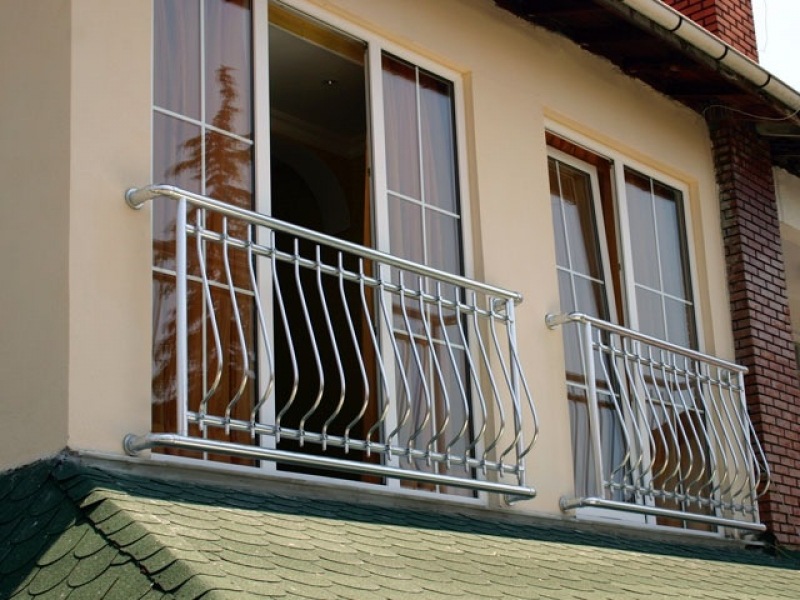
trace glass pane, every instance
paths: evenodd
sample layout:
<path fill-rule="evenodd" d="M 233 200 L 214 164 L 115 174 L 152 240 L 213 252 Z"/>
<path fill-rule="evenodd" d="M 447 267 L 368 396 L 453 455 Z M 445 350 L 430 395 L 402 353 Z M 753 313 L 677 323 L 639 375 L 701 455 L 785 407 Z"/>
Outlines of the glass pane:
<path fill-rule="evenodd" d="M 603 278 L 598 237 L 592 195 L 591 182 L 589 174 L 559 162 L 559 177 L 562 205 L 566 228 L 572 270 L 599 279 Z"/>
<path fill-rule="evenodd" d="M 154 63 L 154 103 L 158 106 L 195 119 L 200 119 L 200 24 L 199 3 L 195 0 L 156 0 L 154 7 L 154 52 L 156 59 Z"/>
<path fill-rule="evenodd" d="M 200 128 L 180 120 L 156 112 L 153 116 L 154 122 L 153 174 L 154 182 L 170 184 L 195 192 L 201 192 L 199 183 L 200 163 L 199 156 L 191 152 L 191 140 L 199 139 Z M 153 265 L 167 269 L 174 269 L 176 201 L 169 199 L 155 199 L 153 210 Z"/>
<path fill-rule="evenodd" d="M 596 496 L 598 492 L 598 480 L 595 471 L 591 439 L 591 428 L 587 401 L 585 391 L 576 387 L 568 386 L 572 446 L 574 466 L 574 480 L 576 496 Z M 627 477 L 625 459 L 625 441 L 621 423 L 613 406 L 602 402 L 598 405 L 600 421 L 599 432 L 602 442 L 603 454 L 602 458 L 603 478 L 618 483 L 623 483 Z M 610 499 L 624 501 L 624 493 L 617 490 L 611 493 Z"/>
<path fill-rule="evenodd" d="M 592 458 L 589 416 L 584 389 L 568 386 L 571 438 L 573 457 L 575 494 L 584 497 L 594 494 L 597 487 Z"/>
<path fill-rule="evenodd" d="M 419 156 L 416 67 L 384 54 L 383 59 L 383 85 L 385 120 L 387 176 L 389 190 L 417 199 L 421 199 Z"/>
<path fill-rule="evenodd" d="M 421 124 L 420 128 L 424 177 L 425 203 L 431 204 L 453 213 L 458 213 L 455 135 L 453 117 L 453 92 L 451 83 L 424 72 L 420 72 L 419 77 L 420 110 Z"/>
<path fill-rule="evenodd" d="M 461 244 L 460 237 L 460 219 L 432 210 L 425 210 L 424 214 L 426 218 L 426 257 L 428 265 L 446 272 L 454 274 L 462 274 Z M 436 282 L 428 281 L 428 291 L 433 294 L 440 294 L 453 299 L 456 294 L 453 286 L 449 284 L 436 285 Z"/>
<path fill-rule="evenodd" d="M 562 328 L 564 348 L 566 373 L 568 381 L 577 382 L 583 382 L 583 365 L 581 355 L 579 328 L 575 327 L 566 326 Z M 573 301 L 573 293 L 572 278 L 568 272 L 558 271 L 558 277 L 559 289 L 561 304 L 561 312 L 566 313 L 577 311 Z"/>
<path fill-rule="evenodd" d="M 665 339 L 665 333 L 664 316 L 662 304 L 662 299 L 660 295 L 651 291 L 637 286 L 636 291 L 637 312 L 639 317 L 639 330 L 644 333 L 660 339 Z"/>
<path fill-rule="evenodd" d="M 248 137 L 252 135 L 250 38 L 251 32 L 250 2 L 246 0 L 205 0 L 205 44 L 206 48 L 205 73 L 206 97 L 205 120 L 220 129 Z"/>
<path fill-rule="evenodd" d="M 422 225 L 422 208 L 415 204 L 390 195 L 389 199 L 390 251 L 393 255 L 420 263 L 424 263 L 424 251 Z M 405 308 L 405 316 L 409 321 L 408 327 L 404 321 L 403 308 L 399 295 L 392 295 L 392 301 L 395 327 L 405 331 L 410 327 L 411 332 L 420 333 L 424 331 L 421 321 L 422 309 L 418 300 L 407 296 L 404 298 Z M 402 276 L 402 282 L 404 286 L 417 290 L 422 289 L 425 285 L 424 280 L 415 274 L 404 272 Z M 397 269 L 392 268 L 392 282 L 400 283 L 400 274 Z"/>
<path fill-rule="evenodd" d="M 232 205 L 247 209 L 252 208 L 252 146 L 239 141 L 232 137 L 214 132 L 209 132 L 206 137 L 206 194 Z"/>
<path fill-rule="evenodd" d="M 635 281 L 640 284 L 656 289 L 661 289 L 658 258 L 656 244 L 657 240 L 650 183 L 650 179 L 626 169 L 625 173 L 626 183 L 626 193 Z"/>
<path fill-rule="evenodd" d="M 153 307 L 152 388 L 152 423 L 154 432 L 177 432 L 176 381 L 176 361 L 175 328 L 176 321 L 175 282 L 174 277 L 154 272 L 153 287 Z"/>
<path fill-rule="evenodd" d="M 389 194 L 390 251 L 393 255 L 420 263 L 425 262 L 423 241 L 422 210 L 420 206 Z"/>
<path fill-rule="evenodd" d="M 667 326 L 667 341 L 689 348 L 697 348 L 697 342 L 695 333 L 694 312 L 693 305 L 669 298 L 665 298 L 665 303 Z"/>
<path fill-rule="evenodd" d="M 574 293 L 571 273 L 558 269 L 558 278 L 560 305 L 561 312 L 566 313 L 573 312 L 577 310 L 574 300 Z"/>
<path fill-rule="evenodd" d="M 601 319 L 608 320 L 608 311 L 605 290 L 605 286 L 601 283 L 589 280 L 579 276 L 573 278 L 577 300 L 577 310 L 590 316 L 596 317 Z"/>
<path fill-rule="evenodd" d="M 658 227 L 658 237 L 662 276 L 665 293 L 689 300 L 691 299 L 689 278 L 688 257 L 685 236 L 685 227 L 680 209 L 681 208 L 680 195 L 677 191 L 660 184 L 656 183 L 654 187 L 655 195 L 655 208 Z"/>
<path fill-rule="evenodd" d="M 237 247 L 233 242 L 225 246 L 221 242 L 209 240 L 202 243 L 207 278 L 211 281 L 227 286 L 229 274 L 234 287 L 248 290 L 252 289 L 249 257 L 246 249 Z M 247 226 L 239 221 L 229 219 L 225 230 L 231 242 L 248 240 Z M 189 271 L 190 275 L 200 276 L 196 238 L 189 237 Z M 217 214 L 209 212 L 207 216 L 207 225 L 210 229 L 223 231 L 222 220 Z M 226 272 L 225 255 L 227 253 L 227 263 L 230 273 Z"/>
<path fill-rule="evenodd" d="M 557 265 L 560 267 L 569 268 L 566 235 L 564 227 L 564 221 L 558 172 L 558 163 L 553 159 L 549 158 L 548 163 L 551 199 L 551 208 L 553 223 L 553 228 L 556 247 L 556 253 Z M 562 307 L 565 300 L 562 295 Z"/>

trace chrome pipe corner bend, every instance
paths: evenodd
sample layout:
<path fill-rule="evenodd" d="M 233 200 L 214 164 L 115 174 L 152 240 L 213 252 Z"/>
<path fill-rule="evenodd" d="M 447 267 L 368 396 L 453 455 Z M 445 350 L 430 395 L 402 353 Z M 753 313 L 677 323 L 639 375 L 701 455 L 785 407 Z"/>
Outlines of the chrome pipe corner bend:
<path fill-rule="evenodd" d="M 131 208 L 135 210 L 140 210 L 145 202 L 149 200 L 149 195 L 140 188 L 132 188 L 127 189 L 125 193 L 125 203 Z"/>

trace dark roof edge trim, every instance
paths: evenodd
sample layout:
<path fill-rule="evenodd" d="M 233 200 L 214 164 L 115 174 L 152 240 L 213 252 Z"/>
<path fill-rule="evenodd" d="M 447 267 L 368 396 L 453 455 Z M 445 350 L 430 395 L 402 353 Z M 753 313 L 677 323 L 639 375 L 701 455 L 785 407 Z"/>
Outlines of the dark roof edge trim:
<path fill-rule="evenodd" d="M 668 35 L 687 43 L 719 64 L 729 69 L 749 82 L 786 108 L 791 114 L 786 116 L 792 116 L 800 110 L 800 93 L 782 80 L 745 55 L 676 10 L 659 0 L 596 0 L 600 3 L 620 13 L 634 13 L 651 21 L 664 29 Z"/>

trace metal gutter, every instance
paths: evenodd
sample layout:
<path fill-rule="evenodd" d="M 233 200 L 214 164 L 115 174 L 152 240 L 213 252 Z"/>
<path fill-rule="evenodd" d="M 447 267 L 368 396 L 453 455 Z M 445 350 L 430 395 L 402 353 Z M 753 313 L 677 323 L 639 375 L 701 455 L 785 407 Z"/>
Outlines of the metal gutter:
<path fill-rule="evenodd" d="M 663 28 L 670 34 L 687 43 L 713 60 L 747 81 L 784 106 L 791 112 L 800 111 L 800 93 L 751 59 L 672 7 L 665 4 L 660 0 L 601 0 L 603 4 L 622 12 L 625 8 L 649 20 Z"/>

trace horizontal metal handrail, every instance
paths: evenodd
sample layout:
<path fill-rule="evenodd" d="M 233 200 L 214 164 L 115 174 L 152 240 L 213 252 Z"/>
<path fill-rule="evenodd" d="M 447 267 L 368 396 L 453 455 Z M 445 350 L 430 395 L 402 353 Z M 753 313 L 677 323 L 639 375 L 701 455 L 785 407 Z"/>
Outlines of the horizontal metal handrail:
<path fill-rule="evenodd" d="M 545 316 L 547 327 L 577 327 L 580 361 L 579 374 L 574 363 L 568 370 L 573 403 L 585 403 L 585 409 L 575 408 L 589 426 L 587 444 L 573 449 L 576 454 L 577 481 L 591 482 L 573 498 L 562 498 L 562 510 L 591 507 L 645 514 L 658 519 L 668 519 L 752 530 L 764 530 L 758 518 L 758 499 L 766 493 L 770 483 L 769 467 L 747 411 L 743 380 L 745 367 L 580 313 Z"/>
<path fill-rule="evenodd" d="M 289 234 L 347 252 L 351 252 L 368 259 L 454 285 L 466 287 L 505 299 L 512 300 L 518 304 L 524 299 L 520 293 L 467 278 L 370 248 L 306 228 L 266 215 L 232 205 L 222 201 L 166 184 L 155 184 L 127 190 L 125 194 L 126 203 L 133 209 L 139 209 L 148 201 L 161 197 L 170 198 L 177 201 L 183 199 L 195 206 L 208 209 L 223 215 L 254 225 Z"/>
<path fill-rule="evenodd" d="M 546 325 L 551 329 L 572 322 L 590 324 L 611 333 L 615 333 L 646 344 L 650 346 L 679 354 L 689 358 L 736 372 L 747 373 L 747 368 L 732 362 L 707 354 L 677 345 L 607 321 L 577 312 L 558 314 L 548 314 L 545 318 Z"/>
<path fill-rule="evenodd" d="M 521 366 L 516 343 L 515 307 L 522 297 L 517 293 L 423 265 L 172 186 L 156 185 L 126 191 L 126 201 L 133 209 L 160 196 L 176 202 L 174 268 L 153 267 L 159 278 L 174 282 L 174 353 L 168 346 L 166 363 L 175 365 L 176 430 L 127 436 L 124 449 L 131 454 L 151 447 L 210 454 L 411 481 L 438 489 L 462 488 L 504 493 L 511 497 L 532 497 L 536 492 L 525 482 L 525 460 L 538 436 L 538 416 Z"/>

